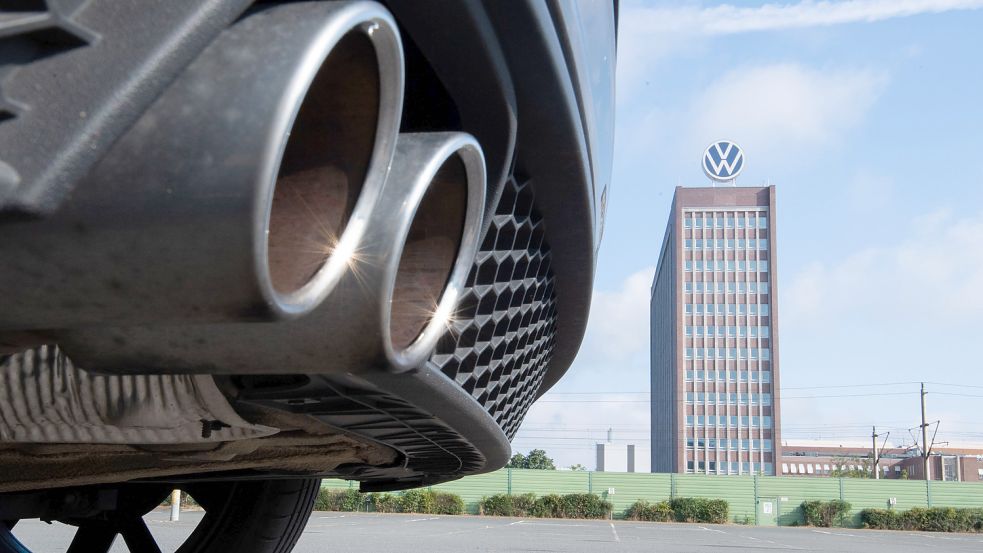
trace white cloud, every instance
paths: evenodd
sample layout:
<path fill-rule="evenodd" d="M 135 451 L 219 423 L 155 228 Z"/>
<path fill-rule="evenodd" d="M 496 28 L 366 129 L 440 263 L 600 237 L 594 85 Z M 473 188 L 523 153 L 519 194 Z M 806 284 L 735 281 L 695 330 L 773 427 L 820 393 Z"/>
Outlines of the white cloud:
<path fill-rule="evenodd" d="M 776 31 L 855 23 L 870 23 L 889 19 L 960 10 L 983 9 L 983 0 L 880 0 L 814 1 L 806 0 L 798 3 L 773 3 L 752 7 L 724 4 L 715 6 L 651 7 L 636 3 L 626 3 L 622 5 L 619 24 L 618 77 L 619 97 L 627 99 L 635 97 L 644 87 L 647 77 L 662 59 L 683 51 L 703 48 L 710 37 L 753 32 Z"/>
<path fill-rule="evenodd" d="M 642 8 L 647 28 L 652 33 L 675 33 L 686 32 L 705 35 L 716 35 L 793 29 L 854 23 L 868 23 L 896 18 L 960 10 L 983 9 L 983 0 L 874 0 L 816 1 L 806 0 L 801 2 L 781 4 L 773 3 L 752 7 L 745 7 L 725 4 L 710 7 Z M 629 12 L 631 19 L 639 18 L 639 13 Z"/>
<path fill-rule="evenodd" d="M 814 263 L 793 276 L 781 292 L 782 327 L 809 328 L 826 327 L 850 313 L 852 320 L 859 321 L 876 318 L 878 327 L 897 325 L 916 332 L 938 326 L 940 320 L 952 324 L 976 320 L 983 307 L 983 231 L 983 213 L 972 217 L 956 218 L 948 211 L 940 210 L 913 219 L 908 227 L 912 232 L 899 243 L 889 246 L 868 248 L 848 255 L 839 261 L 831 264 Z"/>
<path fill-rule="evenodd" d="M 588 358 L 596 357 L 611 360 L 623 360 L 639 353 L 648 351 L 649 337 L 649 307 L 650 289 L 655 268 L 647 267 L 628 276 L 618 290 L 610 291 L 598 290 L 594 292 L 590 317 L 583 347 L 583 355 Z"/>
<path fill-rule="evenodd" d="M 736 69 L 723 75 L 694 100 L 691 110 L 693 140 L 690 149 L 719 138 L 732 138 L 746 149 L 773 162 L 791 151 L 797 151 L 796 160 L 803 161 L 802 147 L 828 145 L 836 142 L 844 133 L 858 124 L 877 99 L 887 82 L 885 74 L 868 70 L 842 69 L 815 69 L 796 64 L 774 64 Z"/>

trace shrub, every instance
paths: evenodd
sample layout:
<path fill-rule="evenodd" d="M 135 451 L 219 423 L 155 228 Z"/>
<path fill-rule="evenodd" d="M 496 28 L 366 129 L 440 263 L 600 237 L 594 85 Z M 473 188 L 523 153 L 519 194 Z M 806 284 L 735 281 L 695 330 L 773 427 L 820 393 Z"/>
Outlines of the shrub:
<path fill-rule="evenodd" d="M 555 494 L 549 494 L 536 499 L 530 514 L 533 516 L 544 518 L 564 518 L 564 502 L 562 496 Z"/>
<path fill-rule="evenodd" d="M 587 493 L 581 493 L 579 494 L 569 494 L 562 496 L 563 512 L 564 518 L 596 519 L 607 518 L 613 509 L 611 503 L 601 498 L 599 495 Z"/>
<path fill-rule="evenodd" d="M 864 509 L 860 514 L 864 526 L 868 528 L 896 530 L 914 530 L 944 532 L 983 532 L 983 509 L 965 509 L 945 507 L 935 508 L 913 508 L 902 512 L 882 509 Z"/>
<path fill-rule="evenodd" d="M 343 490 L 334 490 L 321 488 L 315 500 L 314 510 L 321 511 L 360 511 L 364 502 L 364 496 L 356 488 L 350 488 Z"/>
<path fill-rule="evenodd" d="M 461 515 L 464 511 L 464 502 L 462 498 L 455 494 L 443 492 L 434 492 L 435 504 L 435 509 L 434 514 L 453 515 Z"/>
<path fill-rule="evenodd" d="M 728 521 L 729 504 L 724 500 L 700 498 L 677 498 L 670 501 L 670 506 L 674 514 L 675 520 L 679 522 L 691 522 L 723 524 Z"/>
<path fill-rule="evenodd" d="M 519 495 L 503 494 L 498 494 L 488 497 L 483 498 L 479 505 L 479 510 L 480 514 L 495 516 L 528 516 L 532 513 L 536 500 L 535 494 L 528 493 Z"/>
<path fill-rule="evenodd" d="M 434 492 L 430 490 L 415 489 L 404 491 L 398 498 L 399 511 L 405 513 L 416 513 L 431 514 L 436 511 L 436 498 Z"/>
<path fill-rule="evenodd" d="M 883 509 L 865 509 L 860 512 L 860 517 L 864 527 L 876 529 L 895 530 L 901 530 L 901 517 L 898 511 Z"/>
<path fill-rule="evenodd" d="M 843 520 L 851 508 L 850 503 L 840 500 L 831 500 L 829 501 L 806 501 L 801 504 L 801 509 L 803 513 L 805 521 L 808 525 L 819 527 L 830 527 L 836 524 L 842 524 Z"/>
<path fill-rule="evenodd" d="M 669 501 L 663 501 L 653 504 L 643 500 L 638 500 L 630 506 L 625 513 L 625 518 L 629 520 L 656 522 L 668 522 L 674 520 L 674 515 L 671 507 Z"/>
<path fill-rule="evenodd" d="M 399 512 L 399 500 L 398 496 L 388 493 L 384 493 L 380 494 L 373 494 L 371 500 L 375 511 L 382 513 L 394 513 Z"/>

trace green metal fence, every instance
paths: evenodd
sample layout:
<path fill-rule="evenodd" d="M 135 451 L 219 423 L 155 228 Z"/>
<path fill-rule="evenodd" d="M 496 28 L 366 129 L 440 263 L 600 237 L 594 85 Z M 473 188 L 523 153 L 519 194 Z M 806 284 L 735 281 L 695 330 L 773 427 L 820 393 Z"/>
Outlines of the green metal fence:
<path fill-rule="evenodd" d="M 800 506 L 803 501 L 842 499 L 853 505 L 848 525 L 860 525 L 859 512 L 866 508 L 887 508 L 906 510 L 915 507 L 966 507 L 983 508 L 983 483 L 974 483 L 908 480 L 870 480 L 847 478 L 822 478 L 755 476 L 717 476 L 690 474 L 665 474 L 503 469 L 490 473 L 468 477 L 431 488 L 460 495 L 469 513 L 477 514 L 481 498 L 501 493 L 542 495 L 550 493 L 595 493 L 611 501 L 616 518 L 623 516 L 625 509 L 639 499 L 654 502 L 680 497 L 720 498 L 728 501 L 732 520 L 745 523 L 791 525 L 804 523 Z M 345 488 L 356 484 L 341 480 L 325 480 L 323 486 L 333 488 Z"/>

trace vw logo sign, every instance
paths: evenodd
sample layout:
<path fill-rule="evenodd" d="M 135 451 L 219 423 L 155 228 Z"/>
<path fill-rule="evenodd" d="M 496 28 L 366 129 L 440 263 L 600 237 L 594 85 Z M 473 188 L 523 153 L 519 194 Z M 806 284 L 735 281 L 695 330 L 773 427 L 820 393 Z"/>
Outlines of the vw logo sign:
<path fill-rule="evenodd" d="M 738 145 L 730 141 L 722 140 L 713 143 L 706 148 L 703 158 L 703 168 L 708 177 L 716 181 L 732 181 L 739 175 L 744 166 L 744 153 Z"/>

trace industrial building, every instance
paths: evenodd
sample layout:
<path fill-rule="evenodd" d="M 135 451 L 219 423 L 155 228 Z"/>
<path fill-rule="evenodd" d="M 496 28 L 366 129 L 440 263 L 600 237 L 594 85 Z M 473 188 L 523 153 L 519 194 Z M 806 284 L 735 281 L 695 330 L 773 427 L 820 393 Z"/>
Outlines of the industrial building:
<path fill-rule="evenodd" d="M 776 266 L 775 187 L 722 187 L 676 188 L 651 293 L 651 465 L 654 472 L 776 475 L 776 461 L 781 459 Z"/>

